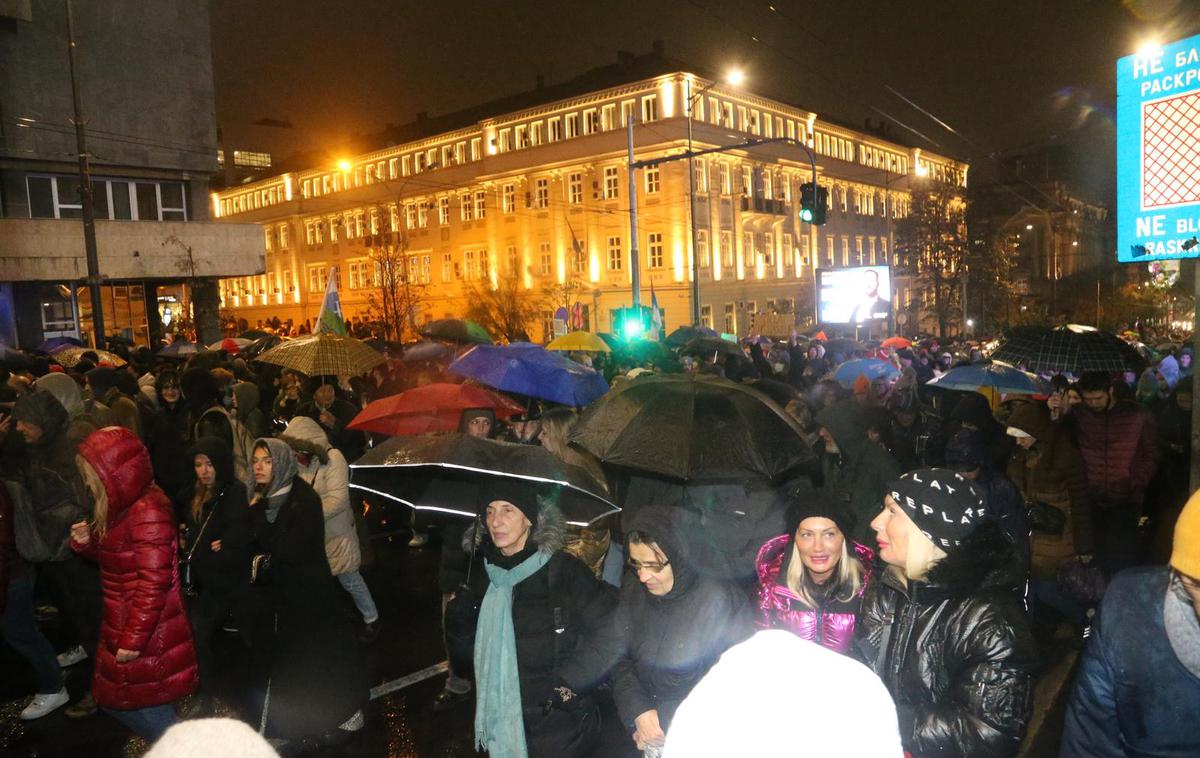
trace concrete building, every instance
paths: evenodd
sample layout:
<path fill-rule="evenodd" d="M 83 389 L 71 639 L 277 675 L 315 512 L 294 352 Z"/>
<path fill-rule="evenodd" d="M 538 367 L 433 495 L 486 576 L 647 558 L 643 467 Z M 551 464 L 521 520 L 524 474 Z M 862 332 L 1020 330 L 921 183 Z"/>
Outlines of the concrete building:
<path fill-rule="evenodd" d="M 367 318 L 380 281 L 380 260 L 398 252 L 421 293 L 417 322 L 463 314 L 471 286 L 572 289 L 587 329 L 612 331 L 615 310 L 630 304 L 632 278 L 627 126 L 632 118 L 635 160 L 669 159 L 686 153 L 690 109 L 695 150 L 722 148 L 753 139 L 789 140 L 704 155 L 694 159 L 696 198 L 690 203 L 688 160 L 675 160 L 636 170 L 641 303 L 654 296 L 664 309 L 666 330 L 692 322 L 693 255 L 698 259 L 701 321 L 720 331 L 745 334 L 755 313 L 796 313 L 801 322 L 812 315 L 816 269 L 893 262 L 893 223 L 907 212 L 911 184 L 927 176 L 965 186 L 967 165 L 822 118 L 816 113 L 695 75 L 663 57 L 660 47 L 647 56 L 620 55 L 617 63 L 564 82 L 439 118 L 422 117 L 393 135 L 389 147 L 213 193 L 213 213 L 219 220 L 261 223 L 267 252 L 265 274 L 222 281 L 222 304 L 253 325 L 277 318 L 297 325 L 318 315 L 329 270 L 337 269 L 345 315 Z M 800 184 L 812 180 L 809 152 L 815 151 L 819 182 L 830 190 L 828 224 L 818 227 L 798 221 Z M 552 312 L 547 304 L 530 336 L 545 339 Z M 688 217 L 693 207 L 696 234 L 693 246 Z M 894 297 L 912 299 L 901 282 Z"/>
<path fill-rule="evenodd" d="M 188 318 L 188 301 L 193 299 L 201 338 L 218 337 L 216 277 L 262 273 L 262 232 L 254 225 L 209 222 L 208 182 L 218 165 L 207 5 L 186 0 L 110 0 L 73 3 L 79 86 L 95 202 L 96 232 L 106 330 L 148 345 L 162 334 L 163 322 Z M 91 316 L 81 218 L 82 212 L 64 3 L 59 0 L 0 0 L 0 342 L 32 348 L 51 336 L 70 335 L 91 339 Z"/>

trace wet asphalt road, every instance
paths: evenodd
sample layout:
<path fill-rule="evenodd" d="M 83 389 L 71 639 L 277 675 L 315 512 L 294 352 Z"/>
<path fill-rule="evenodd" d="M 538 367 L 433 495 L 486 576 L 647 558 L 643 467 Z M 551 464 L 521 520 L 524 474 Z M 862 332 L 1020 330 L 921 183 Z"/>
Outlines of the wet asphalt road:
<path fill-rule="evenodd" d="M 373 686 L 396 685 L 396 681 L 444 661 L 439 625 L 440 599 L 436 584 L 439 545 L 436 527 L 428 546 L 416 550 L 406 547 L 410 534 L 406 528 L 387 537 L 388 532 L 408 525 L 407 514 L 396 513 L 373 519 L 375 563 L 363 571 L 380 609 L 382 628 L 379 638 L 366 648 Z M 440 673 L 372 700 L 366 712 L 366 727 L 347 744 L 315 753 L 322 756 L 452 757 L 477 755 L 472 748 L 473 702 L 446 713 L 435 713 L 430 706 L 446 677 Z M 33 689 L 32 676 L 25 662 L 6 646 L 0 644 L 0 756 L 35 758 L 140 756 L 148 746 L 103 713 L 80 721 L 66 719 L 62 709 L 38 721 L 22 722 L 17 717 Z M 610 702 L 605 709 L 605 736 L 596 756 L 638 755 L 616 721 Z M 229 663 L 228 679 L 221 680 L 221 690 L 233 692 L 241 654 L 235 635 L 222 633 L 222 648 Z M 67 685 L 73 701 L 86 690 L 90 673 L 82 663 L 67 670 Z M 59 651 L 69 646 L 54 618 L 43 623 L 43 629 Z M 234 715 L 231 707 L 222 707 L 226 715 Z"/>

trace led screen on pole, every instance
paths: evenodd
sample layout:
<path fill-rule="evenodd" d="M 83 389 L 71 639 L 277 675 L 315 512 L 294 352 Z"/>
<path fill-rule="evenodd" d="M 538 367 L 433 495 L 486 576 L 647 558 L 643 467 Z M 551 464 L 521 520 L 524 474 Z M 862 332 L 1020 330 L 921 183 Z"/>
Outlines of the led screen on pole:
<path fill-rule="evenodd" d="M 818 316 L 821 323 L 837 323 L 858 324 L 888 318 L 892 309 L 890 270 L 889 266 L 863 266 L 847 268 L 823 269 L 818 270 Z"/>
<path fill-rule="evenodd" d="M 1200 35 L 1159 47 L 1151 47 L 1117 61 L 1117 236 L 1118 258 L 1120 262 L 1199 257 L 1200 248 L 1195 239 L 1200 231 Z"/>

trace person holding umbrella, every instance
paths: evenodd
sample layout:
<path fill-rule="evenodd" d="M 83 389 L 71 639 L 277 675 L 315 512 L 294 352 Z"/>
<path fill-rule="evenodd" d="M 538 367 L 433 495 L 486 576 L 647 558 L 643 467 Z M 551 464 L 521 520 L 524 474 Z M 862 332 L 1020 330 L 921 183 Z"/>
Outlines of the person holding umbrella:
<path fill-rule="evenodd" d="M 850 540 L 846 535 L 854 533 L 854 516 L 843 504 L 825 494 L 814 493 L 808 498 L 794 500 L 788 511 L 788 532 L 766 542 L 759 551 L 756 564 L 759 579 L 758 628 L 781 628 L 841 653 L 847 653 L 852 642 L 857 613 L 872 574 L 873 553 L 868 547 Z"/>
<path fill-rule="evenodd" d="M 495 757 L 522 756 L 557 758 L 588 755 L 600 730 L 598 709 L 586 690 L 596 683 L 582 673 L 584 657 L 577 654 L 582 641 L 609 624 L 616 597 L 579 560 L 564 552 L 565 520 L 555 502 L 555 490 L 541 490 L 525 480 L 496 476 L 482 482 L 479 503 L 487 534 L 477 528 L 469 535 L 483 556 L 483 571 L 472 571 L 469 592 L 480 601 L 474 648 L 476 687 L 475 745 Z"/>

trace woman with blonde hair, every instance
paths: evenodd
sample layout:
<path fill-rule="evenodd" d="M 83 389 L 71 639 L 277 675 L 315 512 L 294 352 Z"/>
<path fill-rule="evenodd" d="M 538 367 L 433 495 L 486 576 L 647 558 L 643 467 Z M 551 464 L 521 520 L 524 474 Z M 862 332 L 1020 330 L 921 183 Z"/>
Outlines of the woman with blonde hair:
<path fill-rule="evenodd" d="M 969 479 L 949 469 L 926 468 L 910 472 L 889 484 L 883 511 L 871 522 L 886 570 L 866 591 L 855 634 L 856 655 L 879 675 L 896 702 L 903 748 L 914 755 L 977 756 L 1016 756 L 1031 714 L 1036 651 L 1018 593 L 1022 574 L 1013 545 Z"/>
<path fill-rule="evenodd" d="M 812 493 L 809 499 L 796 501 L 788 511 L 788 532 L 766 542 L 759 551 L 756 563 L 759 585 L 758 628 L 778 628 L 845 654 L 851 646 L 858 609 L 871 576 L 872 550 L 846 537 L 854 530 L 854 515 L 839 502 L 821 493 Z"/>
<path fill-rule="evenodd" d="M 94 521 L 73 524 L 70 545 L 73 551 L 98 562 L 104 594 L 103 611 L 92 689 L 97 704 L 140 736 L 153 741 L 178 719 L 171 704 L 195 690 L 198 676 L 191 631 L 181 597 L 177 550 L 177 533 L 171 503 L 152 478 L 152 466 L 146 449 L 133 432 L 121 427 L 106 427 L 91 434 L 80 447 L 76 462 L 83 481 L 94 502 Z"/>
<path fill-rule="evenodd" d="M 539 441 L 543 447 L 561 462 L 574 466 L 586 472 L 598 486 L 598 491 L 608 492 L 607 482 L 603 471 L 596 459 L 586 452 L 569 445 L 569 438 L 578 420 L 578 415 L 574 410 L 563 407 L 549 409 L 542 414 Z M 585 563 L 598 578 L 602 576 L 604 564 L 611 542 L 610 530 L 601 523 L 593 527 L 568 527 L 565 550 Z"/>

